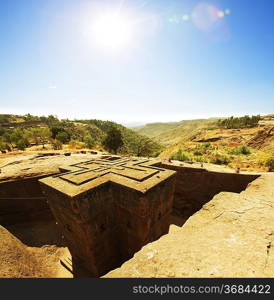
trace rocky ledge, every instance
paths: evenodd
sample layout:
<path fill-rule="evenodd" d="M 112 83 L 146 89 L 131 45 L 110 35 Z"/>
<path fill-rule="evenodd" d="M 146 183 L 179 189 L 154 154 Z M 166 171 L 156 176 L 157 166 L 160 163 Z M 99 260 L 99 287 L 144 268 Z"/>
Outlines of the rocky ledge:
<path fill-rule="evenodd" d="M 248 185 L 247 189 L 239 194 L 226 192 L 219 193 L 199 211 L 189 218 L 183 227 L 171 226 L 169 234 L 163 236 L 158 240 L 145 246 L 128 261 L 119 268 L 108 273 L 103 277 L 273 277 L 274 273 L 274 180 L 274 174 L 264 174 Z"/>

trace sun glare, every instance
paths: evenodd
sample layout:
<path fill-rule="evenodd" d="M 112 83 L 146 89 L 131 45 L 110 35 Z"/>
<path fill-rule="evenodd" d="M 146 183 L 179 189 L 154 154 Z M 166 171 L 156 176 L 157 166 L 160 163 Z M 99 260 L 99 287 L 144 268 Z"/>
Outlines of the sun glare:
<path fill-rule="evenodd" d="M 128 16 L 119 14 L 119 13 L 114 14 L 108 13 L 110 14 L 99 15 L 94 21 L 92 29 L 93 36 L 97 44 L 102 47 L 114 49 L 123 48 L 128 45 L 131 39 L 132 35 L 132 25 L 130 20 Z"/>

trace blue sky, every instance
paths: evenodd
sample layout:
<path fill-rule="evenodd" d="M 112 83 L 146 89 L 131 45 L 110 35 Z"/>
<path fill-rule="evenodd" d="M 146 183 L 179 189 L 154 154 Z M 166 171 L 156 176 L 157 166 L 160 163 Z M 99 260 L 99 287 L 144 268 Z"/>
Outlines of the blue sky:
<path fill-rule="evenodd" d="M 274 113 L 274 0 L 218 0 L 214 1 L 174 0 L 113 0 L 109 1 L 63 0 L 0 0 L 0 113 L 32 114 L 41 115 L 55 114 L 63 118 L 93 118 L 114 120 L 121 123 L 167 121 L 175 121 L 194 118 L 236 115 Z M 130 28 L 128 42 L 117 50 L 95 42 L 91 28 L 99 17 L 118 11 L 121 18 L 126 20 L 124 25 Z"/>

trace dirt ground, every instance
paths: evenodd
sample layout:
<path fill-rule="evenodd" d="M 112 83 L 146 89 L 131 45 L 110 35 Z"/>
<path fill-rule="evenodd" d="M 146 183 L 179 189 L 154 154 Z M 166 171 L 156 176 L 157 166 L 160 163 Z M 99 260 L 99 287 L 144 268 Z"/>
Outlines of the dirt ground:
<path fill-rule="evenodd" d="M 0 278 L 32 278 L 36 277 L 51 278 L 69 278 L 73 275 L 63 267 L 60 262 L 60 259 L 70 256 L 68 249 L 65 247 L 59 247 L 55 245 L 47 245 L 40 247 L 28 247 L 6 229 L 4 227 L 0 226 L 0 267 Z"/>

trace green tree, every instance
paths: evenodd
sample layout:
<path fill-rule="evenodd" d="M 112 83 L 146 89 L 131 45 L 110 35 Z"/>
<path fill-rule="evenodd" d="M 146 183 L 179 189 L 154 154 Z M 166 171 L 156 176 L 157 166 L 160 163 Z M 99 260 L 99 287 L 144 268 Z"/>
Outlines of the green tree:
<path fill-rule="evenodd" d="M 22 139 L 20 140 L 18 140 L 16 144 L 17 148 L 20 150 L 25 150 L 26 146 L 26 144 L 24 140 Z"/>
<path fill-rule="evenodd" d="M 93 138 L 92 140 L 92 137 L 88 136 L 87 135 L 84 139 L 85 146 L 90 149 L 94 147 L 95 146 L 95 142 Z"/>
<path fill-rule="evenodd" d="M 39 141 L 43 146 L 44 149 L 44 146 L 49 140 L 51 136 L 51 132 L 49 128 L 38 128 L 40 129 L 39 131 L 40 135 L 39 137 Z"/>
<path fill-rule="evenodd" d="M 9 145 L 12 151 L 13 147 L 11 133 L 9 132 L 5 132 L 3 136 L 4 140 L 8 145 L 9 143 Z"/>
<path fill-rule="evenodd" d="M 59 118 L 58 120 L 57 116 L 50 115 L 47 117 L 44 116 L 40 117 L 40 120 L 45 123 L 50 127 L 57 125 L 59 122 Z"/>
<path fill-rule="evenodd" d="M 64 131 L 64 128 L 58 125 L 59 126 L 52 126 L 50 129 L 52 133 L 52 138 L 55 139 L 56 139 L 56 137 L 58 134 L 59 133 Z"/>
<path fill-rule="evenodd" d="M 28 113 L 29 114 L 24 115 L 23 117 L 25 121 L 38 121 L 41 119 L 39 117 L 35 116 L 32 115 Z"/>
<path fill-rule="evenodd" d="M 6 150 L 10 151 L 11 150 L 9 146 L 5 141 L 3 137 L 0 136 L 0 151 L 5 151 Z"/>
<path fill-rule="evenodd" d="M 26 131 L 25 132 L 25 136 L 26 136 L 28 140 L 33 142 L 37 145 L 42 144 L 44 149 L 44 146 L 49 140 L 51 136 L 51 131 L 47 127 L 45 128 L 32 128 Z"/>
<path fill-rule="evenodd" d="M 244 128 L 249 127 L 253 127 L 257 126 L 259 121 L 260 121 L 261 117 L 260 115 L 253 116 L 249 117 L 250 116 L 246 115 L 242 117 L 233 117 L 233 116 L 229 118 L 221 120 L 221 119 L 217 121 L 218 126 L 224 128 L 231 129 Z"/>
<path fill-rule="evenodd" d="M 124 143 L 122 137 L 121 131 L 113 125 L 108 129 L 107 134 L 107 135 L 104 141 L 103 142 L 104 147 L 110 152 L 112 152 L 115 154 L 117 154 L 118 149 L 123 146 Z"/>
<path fill-rule="evenodd" d="M 70 137 L 68 133 L 64 131 L 59 132 L 56 136 L 56 139 L 62 143 L 63 144 L 65 144 L 69 142 L 70 141 Z"/>
<path fill-rule="evenodd" d="M 157 144 L 151 139 L 144 137 L 140 137 L 136 139 L 136 155 L 139 156 L 153 156 L 157 155 L 160 151 L 161 149 L 158 144 Z"/>
<path fill-rule="evenodd" d="M 13 129 L 13 130 L 10 137 L 13 144 L 17 145 L 18 141 L 22 140 L 24 139 L 23 134 L 23 133 L 22 129 L 18 128 L 17 128 Z"/>

